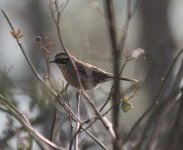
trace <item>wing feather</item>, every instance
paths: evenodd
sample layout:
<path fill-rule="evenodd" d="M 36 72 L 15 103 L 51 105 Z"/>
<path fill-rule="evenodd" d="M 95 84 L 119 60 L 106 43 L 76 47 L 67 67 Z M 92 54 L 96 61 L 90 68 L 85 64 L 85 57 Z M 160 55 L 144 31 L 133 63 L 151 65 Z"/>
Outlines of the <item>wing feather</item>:
<path fill-rule="evenodd" d="M 77 67 L 82 79 L 86 81 L 84 82 L 94 82 L 99 83 L 110 80 L 110 79 L 112 76 L 112 74 L 108 73 L 105 71 L 96 67 L 96 66 L 91 65 L 87 63 L 83 63 L 82 61 L 77 61 L 76 63 Z M 87 75 L 87 79 L 86 77 Z"/>

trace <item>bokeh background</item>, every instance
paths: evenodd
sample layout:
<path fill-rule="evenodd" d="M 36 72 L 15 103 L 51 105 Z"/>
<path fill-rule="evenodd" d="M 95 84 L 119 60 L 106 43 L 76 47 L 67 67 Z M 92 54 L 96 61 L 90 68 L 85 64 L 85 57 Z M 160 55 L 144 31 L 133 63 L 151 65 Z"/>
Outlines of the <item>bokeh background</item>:
<path fill-rule="evenodd" d="M 183 20 L 183 0 L 161 0 L 157 1 L 151 0 L 141 0 L 133 17 L 130 22 L 130 24 L 123 54 L 130 50 L 131 51 L 137 48 L 141 48 L 145 50 L 146 56 L 146 60 L 141 60 L 129 62 L 125 68 L 123 75 L 141 80 L 145 80 L 149 73 L 148 83 L 143 86 L 137 93 L 135 97 L 131 100 L 134 108 L 126 113 L 121 113 L 121 127 L 124 132 L 128 132 L 134 123 L 152 102 L 158 90 L 162 80 L 168 69 L 174 57 L 183 46 Z M 110 40 L 108 33 L 103 1 L 91 0 L 87 0 L 71 1 L 70 1 L 63 14 L 61 20 L 61 32 L 66 46 L 74 56 L 82 60 L 97 66 L 109 72 L 112 72 L 112 62 Z M 52 123 L 53 113 L 53 109 L 49 104 L 49 95 L 40 94 L 39 83 L 35 78 L 24 57 L 17 44 L 10 34 L 10 29 L 1 12 L 0 17 L 0 71 L 2 75 L 6 72 L 7 81 L 1 80 L 0 90 L 6 93 L 9 91 L 18 108 L 30 118 L 35 118 L 38 114 L 45 113 L 46 117 L 43 122 L 37 124 L 35 128 L 48 137 L 50 136 L 50 130 L 48 130 Z M 6 12 L 15 27 L 21 30 L 24 36 L 21 40 L 28 55 L 40 74 L 44 76 L 46 71 L 45 62 L 39 45 L 35 38 L 39 36 L 46 38 L 53 43 L 53 50 L 49 57 L 53 58 L 56 53 L 63 51 L 59 43 L 56 29 L 50 13 L 48 0 L 7 0 L 5 1 L 0 1 L 0 8 Z M 116 17 L 117 31 L 120 36 L 124 29 L 123 28 L 126 12 L 126 0 L 116 0 L 114 3 Z M 100 107 L 107 98 L 112 82 L 108 82 L 101 85 L 98 89 L 88 92 L 95 100 Z M 7 114 L 0 111 L 0 138 L 0 144 L 5 135 L 7 126 L 11 121 L 10 116 L 7 120 Z M 162 98 L 169 94 L 172 90 L 173 83 L 175 79 L 178 68 L 179 69 L 181 61 L 178 61 L 174 70 L 170 76 L 167 86 L 161 94 Z M 61 73 L 58 69 L 56 65 L 51 65 L 51 74 L 55 81 L 57 81 L 56 86 L 61 89 L 64 81 Z M 68 91 L 73 107 L 75 106 L 74 95 L 76 89 L 69 87 Z M 15 137 L 20 136 L 18 132 L 12 139 L 5 142 L 18 145 Z M 57 115 L 60 122 L 65 122 L 65 117 Z M 122 83 L 123 90 L 128 89 L 128 83 Z M 14 119 L 13 127 L 19 125 Z M 133 0 L 131 5 L 133 6 L 137 0 Z M 121 65 L 126 58 L 122 57 Z M 63 134 L 68 130 L 62 129 Z M 86 107 L 83 103 L 82 107 Z M 67 136 L 65 140 L 67 144 Z M 60 3 L 65 2 L 60 0 Z"/>

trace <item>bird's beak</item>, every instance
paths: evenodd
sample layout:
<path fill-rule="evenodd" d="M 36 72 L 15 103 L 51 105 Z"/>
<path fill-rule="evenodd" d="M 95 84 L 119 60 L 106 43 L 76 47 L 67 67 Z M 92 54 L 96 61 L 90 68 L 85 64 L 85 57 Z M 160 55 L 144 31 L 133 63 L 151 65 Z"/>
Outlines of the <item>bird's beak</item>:
<path fill-rule="evenodd" d="M 55 63 L 55 60 L 53 60 L 48 63 Z"/>

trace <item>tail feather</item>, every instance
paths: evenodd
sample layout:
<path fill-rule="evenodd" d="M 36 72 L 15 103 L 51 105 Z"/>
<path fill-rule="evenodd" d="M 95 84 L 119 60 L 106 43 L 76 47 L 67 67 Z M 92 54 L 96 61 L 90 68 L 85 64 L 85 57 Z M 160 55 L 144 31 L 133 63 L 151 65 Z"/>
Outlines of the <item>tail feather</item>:
<path fill-rule="evenodd" d="M 120 77 L 119 80 L 127 81 L 132 82 L 139 83 L 139 80 L 125 77 Z M 114 76 L 110 76 L 110 78 L 114 79 L 115 77 Z"/>
<path fill-rule="evenodd" d="M 134 82 L 138 83 L 139 81 L 140 80 L 130 78 L 122 77 L 120 77 L 120 81 L 121 80 L 127 81 Z"/>

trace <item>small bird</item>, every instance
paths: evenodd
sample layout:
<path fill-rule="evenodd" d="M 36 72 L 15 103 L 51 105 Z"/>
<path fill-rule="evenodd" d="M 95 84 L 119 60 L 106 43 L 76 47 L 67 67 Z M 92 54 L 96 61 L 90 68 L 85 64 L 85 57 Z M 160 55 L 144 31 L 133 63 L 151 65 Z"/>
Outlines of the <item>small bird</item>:
<path fill-rule="evenodd" d="M 75 63 L 77 67 L 82 86 L 83 86 L 84 90 L 90 90 L 96 87 L 98 84 L 114 79 L 114 76 L 110 73 L 107 72 L 97 67 L 87 63 L 79 60 L 75 58 L 75 57 L 71 55 L 71 56 Z M 79 89 L 80 87 L 77 76 L 72 63 L 70 59 L 66 53 L 58 53 L 55 57 L 53 61 L 50 61 L 50 63 L 56 63 L 61 70 L 63 75 L 66 80 L 70 85 Z M 121 78 L 120 76 L 120 80 L 128 81 L 133 82 L 139 82 L 139 81 L 135 79 L 125 78 Z"/>

